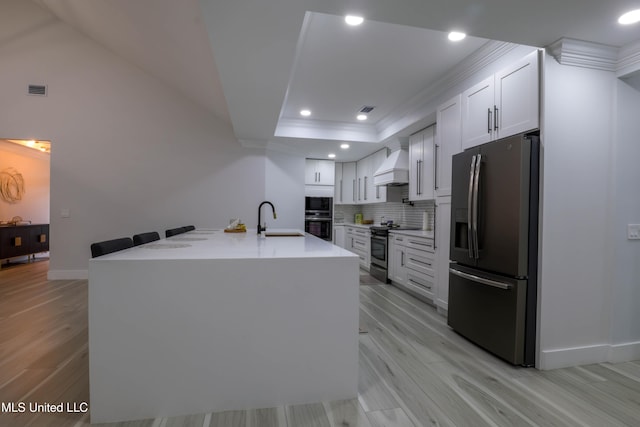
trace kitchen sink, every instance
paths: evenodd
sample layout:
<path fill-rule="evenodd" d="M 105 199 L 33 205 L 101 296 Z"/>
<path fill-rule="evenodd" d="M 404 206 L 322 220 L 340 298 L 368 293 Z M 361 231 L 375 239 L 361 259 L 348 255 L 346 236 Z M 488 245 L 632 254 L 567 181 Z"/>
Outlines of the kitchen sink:
<path fill-rule="evenodd" d="M 269 232 L 265 232 L 265 237 L 303 237 L 306 236 L 302 233 L 294 231 L 271 231 Z"/>

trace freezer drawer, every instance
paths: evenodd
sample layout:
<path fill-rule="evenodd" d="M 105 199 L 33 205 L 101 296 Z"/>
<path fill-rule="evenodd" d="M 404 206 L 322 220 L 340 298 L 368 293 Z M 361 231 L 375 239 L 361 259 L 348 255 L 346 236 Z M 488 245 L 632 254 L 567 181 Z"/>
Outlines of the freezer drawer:
<path fill-rule="evenodd" d="M 448 325 L 460 334 L 478 345 L 513 364 L 520 365 L 534 363 L 525 359 L 525 325 L 527 305 L 526 301 L 527 281 L 507 278 L 489 274 L 455 264 L 451 264 L 449 279 Z"/>

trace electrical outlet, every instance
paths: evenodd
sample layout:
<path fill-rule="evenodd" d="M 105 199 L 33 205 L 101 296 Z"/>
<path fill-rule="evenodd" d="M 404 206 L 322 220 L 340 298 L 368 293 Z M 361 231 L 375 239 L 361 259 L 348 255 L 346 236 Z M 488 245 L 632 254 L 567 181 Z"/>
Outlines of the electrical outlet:
<path fill-rule="evenodd" d="M 640 224 L 628 224 L 628 239 L 631 240 L 640 240 Z"/>

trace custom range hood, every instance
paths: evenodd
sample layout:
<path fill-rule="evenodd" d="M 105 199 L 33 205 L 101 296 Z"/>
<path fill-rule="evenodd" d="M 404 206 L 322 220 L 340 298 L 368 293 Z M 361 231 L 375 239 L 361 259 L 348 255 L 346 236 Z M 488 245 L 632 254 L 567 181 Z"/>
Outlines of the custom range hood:
<path fill-rule="evenodd" d="M 409 158 L 408 151 L 403 149 L 399 149 L 392 152 L 377 170 L 374 175 L 374 185 L 403 185 L 408 184 L 409 178 Z"/>

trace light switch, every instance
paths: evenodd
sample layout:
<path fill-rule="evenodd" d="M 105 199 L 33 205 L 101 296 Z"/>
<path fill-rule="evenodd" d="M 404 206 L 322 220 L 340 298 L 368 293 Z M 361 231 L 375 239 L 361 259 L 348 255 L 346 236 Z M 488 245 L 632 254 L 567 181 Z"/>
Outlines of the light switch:
<path fill-rule="evenodd" d="M 70 216 L 70 210 L 66 208 L 62 208 L 64 209 L 61 209 L 60 214 L 62 218 L 69 218 Z"/>
<path fill-rule="evenodd" d="M 640 224 L 628 224 L 628 239 L 631 240 L 640 240 Z"/>

